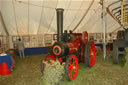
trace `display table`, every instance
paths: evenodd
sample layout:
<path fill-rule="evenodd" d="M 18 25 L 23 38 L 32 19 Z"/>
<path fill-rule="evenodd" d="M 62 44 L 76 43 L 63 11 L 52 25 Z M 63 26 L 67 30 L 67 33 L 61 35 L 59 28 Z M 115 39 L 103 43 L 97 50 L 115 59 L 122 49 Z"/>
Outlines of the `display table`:
<path fill-rule="evenodd" d="M 1 55 L 0 56 L 0 75 L 9 75 L 11 72 L 11 64 L 12 66 L 11 57 L 9 54 L 3 54 Z"/>

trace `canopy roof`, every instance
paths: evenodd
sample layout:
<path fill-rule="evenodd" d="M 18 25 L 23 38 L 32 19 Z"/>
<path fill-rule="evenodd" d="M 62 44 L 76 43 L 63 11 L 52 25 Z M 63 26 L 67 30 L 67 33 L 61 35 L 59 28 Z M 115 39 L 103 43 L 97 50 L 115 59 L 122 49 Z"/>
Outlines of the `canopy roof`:
<path fill-rule="evenodd" d="M 78 25 L 79 26 L 76 28 L 75 32 L 80 32 L 87 31 L 90 33 L 101 33 L 103 32 L 102 17 L 102 6 L 99 4 L 100 0 L 1 0 L 0 3 L 0 9 L 3 19 L 6 28 L 10 36 L 11 35 L 34 35 L 39 34 L 56 33 L 57 28 L 56 23 L 56 8 L 64 8 L 64 12 L 63 29 L 66 30 L 72 30 Z M 105 13 L 106 19 L 106 32 L 112 32 L 121 26 L 109 15 L 110 14 Z M 5 33 L 4 27 L 2 24 L 0 19 L 0 35 L 6 34 Z M 111 3 L 116 1 L 118 0 L 104 0 L 105 2 L 105 7 L 106 7 Z M 81 19 L 81 23 L 79 25 L 77 24 L 80 22 Z M 120 4 L 117 5 L 120 6 Z"/>

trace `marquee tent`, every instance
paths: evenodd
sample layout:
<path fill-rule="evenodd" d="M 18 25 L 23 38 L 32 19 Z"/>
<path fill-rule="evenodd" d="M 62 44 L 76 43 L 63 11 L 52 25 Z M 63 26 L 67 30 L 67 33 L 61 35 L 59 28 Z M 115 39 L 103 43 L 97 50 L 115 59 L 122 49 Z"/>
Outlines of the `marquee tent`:
<path fill-rule="evenodd" d="M 3 25 L 1 22 L 2 22 L 2 20 L 0 20 L 0 35 L 6 35 L 5 29 L 6 27 L 6 31 L 7 31 L 9 35 L 26 35 L 39 34 L 56 33 L 56 8 L 63 8 L 64 10 L 64 18 L 63 29 L 66 30 L 72 30 L 76 27 L 75 32 L 80 32 L 87 31 L 90 33 L 102 33 L 103 31 L 102 9 L 101 2 L 103 0 L 1 0 L 0 3 L 0 8 L 1 16 L 3 17 L 3 22 L 4 20 L 5 27 Z M 121 26 L 108 14 L 107 15 L 106 10 L 104 16 L 105 16 L 106 32 L 109 33 L 113 32 Z M 104 8 L 105 8 L 111 3 L 117 1 L 115 0 L 104 0 Z M 116 4 L 116 6 L 120 6 L 120 2 L 119 4 Z"/>

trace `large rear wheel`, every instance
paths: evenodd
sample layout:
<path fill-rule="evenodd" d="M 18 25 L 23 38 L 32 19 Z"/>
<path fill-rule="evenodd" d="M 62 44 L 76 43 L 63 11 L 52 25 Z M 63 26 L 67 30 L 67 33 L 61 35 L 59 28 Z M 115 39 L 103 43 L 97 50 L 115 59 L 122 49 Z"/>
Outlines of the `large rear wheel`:
<path fill-rule="evenodd" d="M 88 41 L 88 35 L 87 31 L 84 31 L 82 34 L 82 41 L 85 45 Z"/>
<path fill-rule="evenodd" d="M 93 67 L 95 63 L 95 58 L 96 54 L 95 45 L 93 41 L 89 41 L 86 45 L 84 54 L 85 56 L 85 63 L 87 67 Z"/>
<path fill-rule="evenodd" d="M 84 55 L 85 45 L 82 45 L 81 47 L 80 58 L 83 63 L 85 62 L 84 57 Z"/>
<path fill-rule="evenodd" d="M 78 60 L 76 55 L 70 55 L 67 61 L 66 62 L 65 69 L 66 79 L 69 80 L 74 80 L 76 77 L 78 73 Z"/>
<path fill-rule="evenodd" d="M 113 62 L 114 64 L 118 64 L 119 62 L 119 55 L 118 46 L 117 42 L 118 44 L 117 39 L 115 42 L 114 40 L 113 47 Z"/>

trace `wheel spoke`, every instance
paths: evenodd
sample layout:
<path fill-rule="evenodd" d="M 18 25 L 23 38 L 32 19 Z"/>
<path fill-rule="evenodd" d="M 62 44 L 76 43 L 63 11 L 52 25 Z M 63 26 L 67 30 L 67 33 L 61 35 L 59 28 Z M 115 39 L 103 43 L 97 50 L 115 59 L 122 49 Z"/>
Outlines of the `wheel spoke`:
<path fill-rule="evenodd" d="M 90 54 L 89 61 L 91 65 L 93 62 L 94 54 L 92 48 L 90 51 Z"/>
<path fill-rule="evenodd" d="M 76 69 L 73 69 L 73 72 L 76 73 Z"/>
<path fill-rule="evenodd" d="M 69 67 L 68 65 L 68 70 L 71 70 L 72 68 L 71 64 Z"/>
<path fill-rule="evenodd" d="M 67 74 L 70 76 L 71 78 L 71 72 Z"/>
<path fill-rule="evenodd" d="M 72 77 L 73 69 L 69 70 L 70 72 L 69 73 L 70 77 Z"/>
<path fill-rule="evenodd" d="M 71 63 L 68 63 L 69 66 L 72 66 Z"/>
<path fill-rule="evenodd" d="M 74 60 L 73 63 L 73 65 L 77 62 Z"/>

